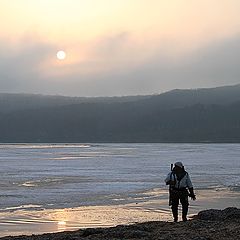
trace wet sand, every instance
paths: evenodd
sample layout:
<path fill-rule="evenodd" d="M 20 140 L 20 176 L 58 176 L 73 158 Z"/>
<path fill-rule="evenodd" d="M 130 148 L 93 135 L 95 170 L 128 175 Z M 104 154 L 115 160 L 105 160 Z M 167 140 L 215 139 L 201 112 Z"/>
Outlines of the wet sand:
<path fill-rule="evenodd" d="M 132 239 L 151 240 L 153 239 L 158 240 L 187 240 L 185 239 L 194 240 L 239 240 L 240 230 L 240 209 L 230 207 L 223 210 L 205 210 L 198 213 L 195 218 L 189 221 L 176 223 L 163 221 L 155 221 L 126 225 L 119 225 L 115 227 L 105 228 L 89 228 L 81 230 L 56 233 L 51 233 L 40 235 L 24 236 L 8 237 L 4 237 L 3 240 L 51 240 L 49 239 L 58 240 L 99 240 L 128 240 Z"/>
<path fill-rule="evenodd" d="M 125 224 L 130 224 L 151 221 L 172 221 L 171 213 L 169 207 L 168 208 L 167 190 L 154 189 L 145 193 L 147 198 L 137 199 L 135 203 L 117 204 L 106 206 L 83 206 L 75 208 L 59 209 L 42 209 L 32 205 L 32 210 L 27 210 L 23 208 L 18 210 L 6 211 L 0 213 L 0 237 L 7 236 L 26 235 L 58 232 L 67 231 L 72 231 L 85 228 L 110 227 Z M 189 215 L 190 217 L 198 213 L 199 211 L 212 208 L 217 209 L 223 209 L 230 206 L 240 208 L 240 192 L 229 191 L 228 189 L 209 189 L 207 190 L 197 190 L 197 201 L 190 201 L 190 206 Z"/>

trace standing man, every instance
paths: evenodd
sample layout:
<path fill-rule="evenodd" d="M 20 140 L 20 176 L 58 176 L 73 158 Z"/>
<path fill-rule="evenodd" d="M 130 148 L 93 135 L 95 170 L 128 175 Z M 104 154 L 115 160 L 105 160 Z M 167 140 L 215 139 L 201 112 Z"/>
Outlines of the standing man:
<path fill-rule="evenodd" d="M 174 219 L 174 223 L 178 221 L 178 211 L 179 199 L 182 206 L 182 219 L 183 221 L 187 221 L 188 206 L 189 205 L 188 200 L 188 196 L 189 196 L 193 199 L 191 200 L 196 200 L 196 198 L 194 192 L 192 183 L 189 175 L 185 170 L 183 165 L 182 162 L 176 162 L 174 167 L 172 171 L 168 174 L 166 179 L 165 180 L 166 184 L 169 185 L 169 195 L 170 193 L 169 199 L 170 197 L 169 205 L 171 205 L 173 215 Z"/>

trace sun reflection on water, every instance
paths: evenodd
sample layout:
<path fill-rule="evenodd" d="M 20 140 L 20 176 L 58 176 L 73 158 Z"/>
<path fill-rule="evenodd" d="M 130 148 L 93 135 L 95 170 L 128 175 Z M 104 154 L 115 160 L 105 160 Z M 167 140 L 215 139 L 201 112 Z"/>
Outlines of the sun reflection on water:
<path fill-rule="evenodd" d="M 58 230 L 62 231 L 65 230 L 66 230 L 66 225 L 68 224 L 64 221 L 59 221 L 58 224 Z"/>

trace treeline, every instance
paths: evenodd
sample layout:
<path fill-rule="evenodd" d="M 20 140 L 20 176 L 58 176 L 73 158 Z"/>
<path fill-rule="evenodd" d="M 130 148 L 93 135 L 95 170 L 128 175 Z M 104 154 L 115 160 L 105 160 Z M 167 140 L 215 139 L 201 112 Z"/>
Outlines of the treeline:
<path fill-rule="evenodd" d="M 240 142 L 240 88 L 238 84 L 237 86 L 225 87 L 210 89 L 188 90 L 176 90 L 163 94 L 152 96 L 142 96 L 120 99 L 113 101 L 109 98 L 104 98 L 104 101 L 90 101 L 76 102 L 68 104 L 39 106 L 30 108 L 23 108 L 10 111 L 0 111 L 0 142 Z"/>

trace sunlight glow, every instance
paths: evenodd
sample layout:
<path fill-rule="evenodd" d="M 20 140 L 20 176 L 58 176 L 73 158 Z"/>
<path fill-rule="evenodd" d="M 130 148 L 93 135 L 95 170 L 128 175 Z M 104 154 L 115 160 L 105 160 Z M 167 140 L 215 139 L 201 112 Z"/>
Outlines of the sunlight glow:
<path fill-rule="evenodd" d="M 66 225 L 66 222 L 64 221 L 60 221 L 59 220 L 58 225 Z"/>
<path fill-rule="evenodd" d="M 60 60 L 64 60 L 66 57 L 66 53 L 65 52 L 61 50 L 62 51 L 58 51 L 57 54 L 57 58 Z"/>
<path fill-rule="evenodd" d="M 65 231 L 67 226 L 67 223 L 64 221 L 59 221 L 58 224 L 58 230 L 61 231 Z"/>

